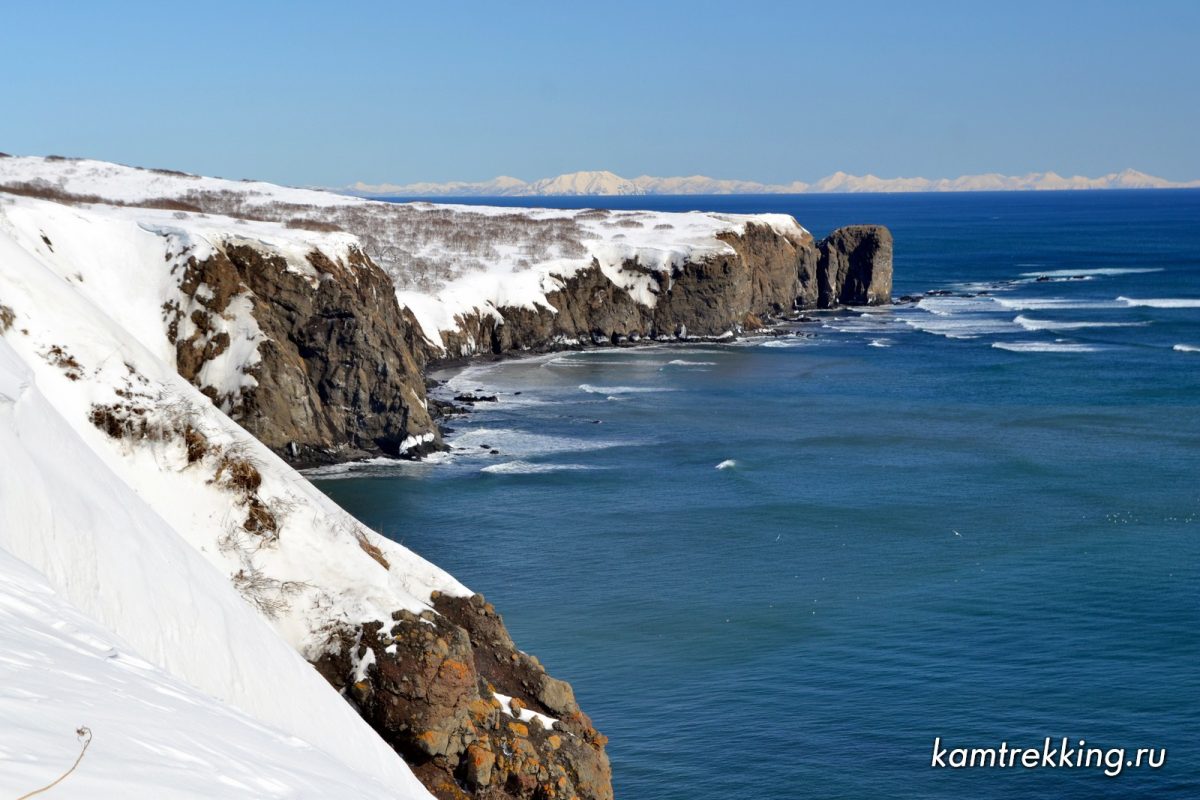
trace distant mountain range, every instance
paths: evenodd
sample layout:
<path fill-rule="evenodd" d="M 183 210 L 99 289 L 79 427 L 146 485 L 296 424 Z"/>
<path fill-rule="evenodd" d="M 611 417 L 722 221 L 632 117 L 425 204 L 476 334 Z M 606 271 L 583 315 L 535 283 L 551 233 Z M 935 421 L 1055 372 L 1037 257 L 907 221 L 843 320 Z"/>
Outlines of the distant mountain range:
<path fill-rule="evenodd" d="M 628 179 L 607 171 L 583 171 L 527 182 L 517 178 L 504 176 L 481 182 L 415 183 L 402 185 L 356 183 L 339 190 L 362 196 L 439 197 L 468 196 L 566 196 L 779 194 L 822 193 L 1003 191 L 1192 188 L 1200 187 L 1200 181 L 1174 182 L 1131 169 L 1094 178 L 1079 176 L 1065 177 L 1053 172 L 1036 172 L 1018 176 L 1008 176 L 997 173 L 967 175 L 952 179 L 904 178 L 881 178 L 874 175 L 856 176 L 840 171 L 812 183 L 797 181 L 786 184 L 766 184 L 752 181 L 717 179 L 704 176 L 674 177 L 644 176 Z"/>

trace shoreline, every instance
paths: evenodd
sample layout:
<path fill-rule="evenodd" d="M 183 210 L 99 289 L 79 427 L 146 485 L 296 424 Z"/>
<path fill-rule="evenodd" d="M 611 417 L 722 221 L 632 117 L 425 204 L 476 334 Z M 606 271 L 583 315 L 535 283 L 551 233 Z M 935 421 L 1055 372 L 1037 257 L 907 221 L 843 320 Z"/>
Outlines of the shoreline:
<path fill-rule="evenodd" d="M 788 332 L 788 326 L 813 324 L 820 320 L 807 316 L 811 313 L 830 315 L 847 311 L 854 308 L 811 309 L 798 312 L 796 317 L 779 319 L 762 329 L 719 337 L 701 336 L 667 339 L 647 339 L 609 344 L 594 343 L 590 346 L 580 343 L 536 349 L 459 356 L 429 362 L 423 372 L 429 404 L 440 408 L 451 407 L 457 409 L 434 417 L 442 436 L 453 431 L 442 422 L 453 417 L 470 415 L 474 410 L 474 402 L 459 406 L 451 399 L 436 398 L 429 393 L 443 386 L 451 379 L 476 366 L 485 366 L 518 361 L 533 361 L 566 353 L 600 352 L 620 350 L 688 349 L 698 345 L 726 345 L 758 339 L 766 340 L 792 337 L 797 334 Z M 406 452 L 413 454 L 397 457 L 375 454 L 295 467 L 308 480 L 320 480 L 362 467 L 383 467 L 404 465 L 437 464 L 436 457 L 452 452 L 449 446 L 429 447 L 424 442 Z M 450 373 L 443 377 L 434 377 L 435 373 Z"/>

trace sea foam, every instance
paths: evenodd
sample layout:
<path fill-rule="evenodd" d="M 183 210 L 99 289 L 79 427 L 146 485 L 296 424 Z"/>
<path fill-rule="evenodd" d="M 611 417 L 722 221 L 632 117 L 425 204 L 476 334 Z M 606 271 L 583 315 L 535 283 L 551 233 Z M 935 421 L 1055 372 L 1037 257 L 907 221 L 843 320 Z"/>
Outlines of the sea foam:
<path fill-rule="evenodd" d="M 481 472 L 491 474 L 517 475 L 532 474 L 542 474 L 569 471 L 583 471 L 596 469 L 592 466 L 577 464 L 554 464 L 532 463 L 518 460 L 491 465 L 483 468 Z"/>
<path fill-rule="evenodd" d="M 991 343 L 993 348 L 1024 353 L 1092 353 L 1101 351 L 1105 348 L 1099 346 L 1079 343 L 1020 341 Z"/>
<path fill-rule="evenodd" d="M 585 383 L 578 386 L 581 391 L 592 394 L 615 395 L 649 393 L 657 393 L 675 391 L 674 389 L 665 387 L 646 387 L 624 386 L 597 386 Z"/>
<path fill-rule="evenodd" d="M 1200 308 L 1200 298 L 1152 298 L 1138 299 L 1121 296 L 1116 299 L 1130 307 L 1142 307 L 1166 309 L 1189 308 Z"/>
<path fill-rule="evenodd" d="M 1040 331 L 1044 330 L 1057 331 L 1091 328 L 1126 327 L 1136 327 L 1149 324 L 1145 322 L 1111 322 L 1089 321 L 1071 321 L 1039 320 L 1019 315 L 1012 321 L 1029 331 Z"/>
<path fill-rule="evenodd" d="M 1036 272 L 1029 272 L 1021 273 L 1022 277 L 1036 278 L 1040 277 L 1055 278 L 1091 277 L 1098 276 L 1116 276 L 1130 274 L 1137 274 L 1163 272 L 1163 268 L 1095 268 L 1091 269 L 1064 269 Z"/>

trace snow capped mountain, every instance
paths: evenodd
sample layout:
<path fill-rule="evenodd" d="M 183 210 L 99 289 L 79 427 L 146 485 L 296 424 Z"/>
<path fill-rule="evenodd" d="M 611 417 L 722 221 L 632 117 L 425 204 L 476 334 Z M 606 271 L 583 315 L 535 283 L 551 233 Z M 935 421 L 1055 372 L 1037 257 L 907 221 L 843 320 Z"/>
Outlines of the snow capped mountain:
<path fill-rule="evenodd" d="M 753 181 L 717 179 L 704 176 L 666 177 L 641 176 L 630 180 L 606 171 L 570 173 L 527 183 L 515 178 L 503 177 L 484 182 L 420 183 L 402 185 L 355 183 L 344 190 L 362 196 L 424 197 L 445 196 L 568 196 L 778 194 L 825 193 L 1007 191 L 1111 189 L 1200 188 L 1200 181 L 1175 182 L 1129 169 L 1095 178 L 1080 176 L 1065 177 L 1049 172 L 1012 176 L 992 173 L 937 179 L 917 177 L 881 178 L 870 174 L 858 176 L 839 171 L 812 183 L 797 181 L 786 184 L 766 184 Z"/>
<path fill-rule="evenodd" d="M 637 195 L 646 193 L 635 182 L 622 178 L 609 171 L 593 171 L 572 173 L 533 182 L 527 186 L 525 191 L 533 195 L 553 196 L 560 195 Z"/>

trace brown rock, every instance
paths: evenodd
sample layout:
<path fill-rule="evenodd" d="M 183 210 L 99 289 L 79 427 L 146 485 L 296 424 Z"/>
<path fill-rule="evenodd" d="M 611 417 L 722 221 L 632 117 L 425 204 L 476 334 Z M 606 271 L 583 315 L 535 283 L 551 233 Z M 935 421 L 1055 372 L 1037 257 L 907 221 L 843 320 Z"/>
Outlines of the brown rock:
<path fill-rule="evenodd" d="M 467 750 L 465 761 L 465 776 L 468 783 L 477 787 L 485 787 L 491 782 L 493 769 L 496 762 L 495 754 L 483 747 L 473 744 Z"/>

